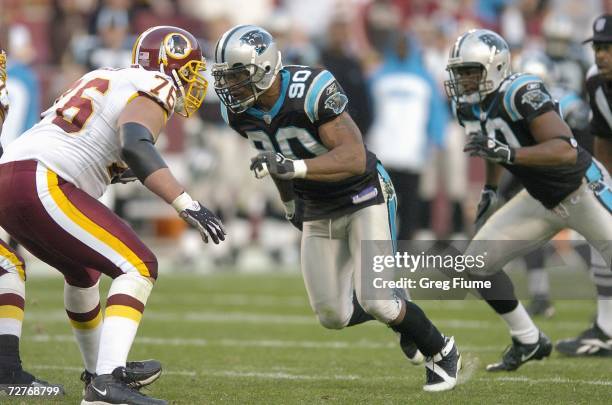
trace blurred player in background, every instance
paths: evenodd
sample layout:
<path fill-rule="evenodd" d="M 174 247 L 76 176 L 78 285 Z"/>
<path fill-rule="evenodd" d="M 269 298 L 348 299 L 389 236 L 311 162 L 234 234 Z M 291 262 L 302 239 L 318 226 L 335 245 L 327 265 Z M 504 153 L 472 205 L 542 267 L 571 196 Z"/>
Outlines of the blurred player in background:
<path fill-rule="evenodd" d="M 571 90 L 580 95 L 584 95 L 584 76 L 587 66 L 584 50 L 574 38 L 576 31 L 572 19 L 567 15 L 560 13 L 551 13 L 545 19 L 542 26 L 542 32 L 544 39 L 545 54 L 550 58 L 555 66 L 557 73 L 556 83 L 565 88 Z"/>
<path fill-rule="evenodd" d="M 188 195 L 174 177 L 153 144 L 173 112 L 188 117 L 195 113 L 204 99 L 207 83 L 202 75 L 205 65 L 200 46 L 191 33 L 176 27 L 164 26 L 150 28 L 139 36 L 133 50 L 132 67 L 124 69 L 98 69 L 86 74 L 56 100 L 53 106 L 44 112 L 40 122 L 8 146 L 0 161 L 0 225 L 33 254 L 62 273 L 65 278 L 64 302 L 85 366 L 86 391 L 82 404 L 128 403 L 133 404 L 166 404 L 163 400 L 149 398 L 140 393 L 136 388 L 157 378 L 161 370 L 158 361 L 134 364 L 135 368 L 126 368 L 126 360 L 157 274 L 157 259 L 127 224 L 97 200 L 111 182 L 122 182 L 138 179 L 150 190 L 176 209 L 183 219 L 199 230 L 205 243 L 210 238 L 216 243 L 224 239 L 224 230 L 218 218 Z M 113 279 L 107 300 L 104 321 L 100 310 L 99 279 L 102 272 Z"/>
<path fill-rule="evenodd" d="M 25 282 L 26 278 L 25 263 L 21 257 L 11 248 L 0 239 L 0 385 L 14 385 L 40 387 L 50 385 L 45 381 L 40 380 L 22 368 L 19 352 L 19 344 L 21 335 L 25 304 Z M 9 110 L 9 102 L 7 89 L 6 54 L 0 46 L 0 135 Z M 3 152 L 2 145 L 0 147 L 0 156 Z"/>
<path fill-rule="evenodd" d="M 488 29 L 469 30 L 458 38 L 451 49 L 447 66 L 450 78 L 446 83 L 448 95 L 456 102 L 457 118 L 467 133 L 466 153 L 486 159 L 487 174 L 477 218 L 479 228 L 464 255 L 488 254 L 484 273 L 472 274 L 473 278 L 491 280 L 492 288 L 479 290 L 481 295 L 506 323 L 512 337 L 512 344 L 504 354 L 501 362 L 487 366 L 487 371 L 512 371 L 528 361 L 549 356 L 552 350 L 552 343 L 536 326 L 514 294 L 512 282 L 502 268 L 511 260 L 539 248 L 563 228 L 571 228 L 583 235 L 604 257 L 609 268 L 612 262 L 612 201 L 602 198 L 601 191 L 610 187 L 611 181 L 605 168 L 577 143 L 570 129 L 558 114 L 558 108 L 541 79 L 532 75 L 511 72 L 509 47 L 503 38 Z M 493 214 L 497 187 L 502 166 L 519 179 L 525 188 Z M 497 241 L 505 241 L 503 247 Z"/>
<path fill-rule="evenodd" d="M 589 70 L 586 81 L 586 87 L 592 112 L 592 117 L 590 123 L 590 132 L 594 137 L 593 148 L 595 157 L 610 173 L 612 166 L 612 15 L 606 14 L 596 19 L 593 25 L 593 36 L 584 42 L 592 42 L 592 46 L 595 53 L 595 64 Z M 556 348 L 562 353 L 569 355 L 579 355 L 612 356 L 612 270 L 610 263 L 606 263 L 599 254 L 592 252 L 591 256 L 592 264 L 592 275 L 597 291 L 597 317 L 592 326 L 575 338 L 562 340 L 557 343 Z M 612 191 L 609 184 L 592 188 L 597 197 L 608 204 L 608 210 L 612 213 Z"/>
<path fill-rule="evenodd" d="M 418 306 L 390 290 L 383 300 L 364 297 L 362 281 L 361 246 L 362 240 L 387 240 L 390 246 L 395 238 L 395 214 L 396 198 L 389 176 L 373 154 L 365 149 L 360 131 L 346 111 L 348 98 L 332 74 L 325 70 L 301 66 L 283 66 L 280 53 L 272 36 L 259 26 L 236 26 L 220 37 L 215 49 L 215 64 L 212 69 L 216 91 L 223 103 L 222 112 L 228 124 L 242 136 L 251 140 L 260 154 L 253 158 L 251 168 L 258 179 L 270 173 L 286 207 L 287 218 L 303 232 L 301 254 L 302 273 L 312 307 L 324 328 L 339 329 L 376 319 L 389 326 L 401 335 L 400 345 L 411 360 L 421 355 L 414 349 L 407 351 L 406 346 L 415 346 L 427 358 L 425 391 L 442 391 L 454 388 L 461 362 L 459 353 L 452 337 L 444 337 Z"/>

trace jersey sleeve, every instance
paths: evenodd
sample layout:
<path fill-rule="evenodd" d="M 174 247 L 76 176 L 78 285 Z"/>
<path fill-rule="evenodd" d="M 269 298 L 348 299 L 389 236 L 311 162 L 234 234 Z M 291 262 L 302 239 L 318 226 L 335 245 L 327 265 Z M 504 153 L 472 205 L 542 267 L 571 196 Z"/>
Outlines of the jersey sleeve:
<path fill-rule="evenodd" d="M 126 78 L 134 87 L 134 92 L 131 96 L 129 101 L 138 96 L 144 96 L 155 102 L 163 108 L 169 119 L 172 114 L 175 106 L 177 94 L 177 90 L 172 79 L 168 76 L 160 72 L 149 71 L 141 68 L 130 68 Z"/>
<path fill-rule="evenodd" d="M 590 133 L 594 136 L 612 140 L 612 110 L 602 88 L 596 75 L 587 76 L 586 86 L 590 105 L 592 111 L 592 115 L 589 124 Z"/>
<path fill-rule="evenodd" d="M 348 98 L 344 91 L 333 75 L 328 70 L 322 70 L 312 81 L 306 94 L 304 109 L 310 121 L 317 126 L 321 125 L 333 119 L 345 111 L 348 103 Z"/>
<path fill-rule="evenodd" d="M 508 87 L 503 96 L 503 105 L 505 110 L 513 121 L 525 120 L 529 122 L 541 115 L 556 108 L 551 96 L 541 80 L 537 77 L 532 75 L 522 75 L 513 80 Z"/>

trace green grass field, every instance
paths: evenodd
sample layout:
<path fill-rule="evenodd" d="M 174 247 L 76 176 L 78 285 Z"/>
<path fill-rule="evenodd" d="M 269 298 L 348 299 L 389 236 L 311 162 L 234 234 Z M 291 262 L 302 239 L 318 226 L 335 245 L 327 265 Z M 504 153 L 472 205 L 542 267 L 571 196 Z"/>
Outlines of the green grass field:
<path fill-rule="evenodd" d="M 454 335 L 463 354 L 464 369 L 460 385 L 452 392 L 437 394 L 423 393 L 424 370 L 422 366 L 412 366 L 404 359 L 390 330 L 375 322 L 339 331 L 326 330 L 319 326 L 309 307 L 302 281 L 299 274 L 248 275 L 229 273 L 206 276 L 161 276 L 150 298 L 130 359 L 158 358 L 164 365 L 164 375 L 146 391 L 148 395 L 166 399 L 175 404 L 465 404 L 502 404 L 519 403 L 542 404 L 612 404 L 612 359 L 576 359 L 564 358 L 555 353 L 547 360 L 530 363 L 514 373 L 490 374 L 484 371 L 485 365 L 498 359 L 509 340 L 505 327 L 485 303 L 476 301 L 445 302 L 421 301 L 422 306 L 443 332 Z M 41 378 L 66 385 L 67 396 L 60 400 L 33 400 L 26 403 L 80 403 L 82 387 L 78 377 L 83 366 L 63 310 L 62 279 L 32 277 L 28 282 L 28 299 L 22 344 L 23 365 Z M 557 315 L 551 320 L 538 323 L 552 339 L 571 336 L 584 329 L 594 312 L 595 304 L 589 301 L 557 301 Z"/>

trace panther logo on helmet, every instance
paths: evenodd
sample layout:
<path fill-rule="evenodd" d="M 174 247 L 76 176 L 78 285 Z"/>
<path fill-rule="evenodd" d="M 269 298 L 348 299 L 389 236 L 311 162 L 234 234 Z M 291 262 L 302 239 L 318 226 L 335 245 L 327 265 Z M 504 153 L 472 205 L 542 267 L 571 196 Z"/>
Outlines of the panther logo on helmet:
<path fill-rule="evenodd" d="M 495 54 L 497 54 L 503 50 L 504 49 L 508 49 L 508 45 L 502 42 L 500 37 L 492 34 L 487 33 L 486 34 L 479 36 L 483 43 L 484 43 L 495 49 Z"/>
<path fill-rule="evenodd" d="M 240 44 L 247 44 L 253 47 L 258 55 L 261 55 L 268 47 L 272 40 L 271 36 L 267 33 L 262 31 L 257 30 L 253 30 L 246 33 L 240 37 Z"/>

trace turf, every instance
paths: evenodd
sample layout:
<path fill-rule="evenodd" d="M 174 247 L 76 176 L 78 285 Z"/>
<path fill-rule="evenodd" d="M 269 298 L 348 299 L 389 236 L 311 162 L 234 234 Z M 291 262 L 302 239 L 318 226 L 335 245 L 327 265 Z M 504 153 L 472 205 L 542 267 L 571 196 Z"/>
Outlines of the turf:
<path fill-rule="evenodd" d="M 421 305 L 444 333 L 454 335 L 462 352 L 465 366 L 461 384 L 453 392 L 433 394 L 423 392 L 424 370 L 421 366 L 412 366 L 404 359 L 390 330 L 375 322 L 339 331 L 326 330 L 318 325 L 310 309 L 300 276 L 296 274 L 247 275 L 230 272 L 205 276 L 185 275 L 161 277 L 149 301 L 130 359 L 158 358 L 164 365 L 164 376 L 145 393 L 178 404 L 487 404 L 535 403 L 540 404 L 595 404 L 612 402 L 612 358 L 567 359 L 555 353 L 547 360 L 529 363 L 515 373 L 491 374 L 484 371 L 485 364 L 498 360 L 509 339 L 503 324 L 484 303 L 476 301 L 421 301 Z M 44 379 L 66 385 L 67 395 L 61 400 L 30 400 L 26 403 L 80 403 L 82 387 L 79 378 L 81 361 L 62 307 L 62 279 L 32 277 L 28 282 L 28 299 L 22 344 L 22 356 L 25 367 Z M 584 329 L 594 312 L 594 302 L 588 300 L 556 302 L 557 315 L 552 319 L 537 322 L 552 339 L 572 336 Z"/>

